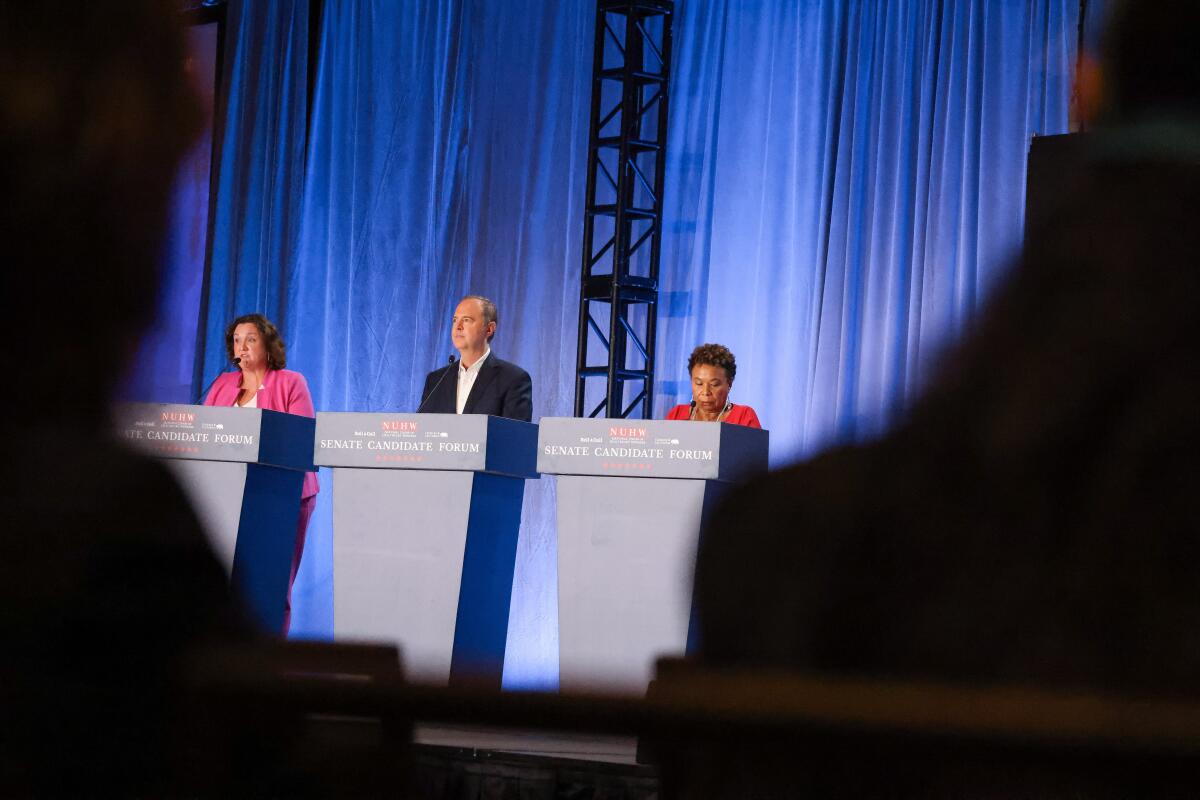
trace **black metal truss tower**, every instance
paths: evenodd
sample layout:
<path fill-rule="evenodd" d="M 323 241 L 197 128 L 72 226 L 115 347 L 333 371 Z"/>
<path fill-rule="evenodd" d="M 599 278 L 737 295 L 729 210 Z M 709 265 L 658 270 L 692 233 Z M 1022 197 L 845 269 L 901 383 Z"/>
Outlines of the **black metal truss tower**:
<path fill-rule="evenodd" d="M 653 397 L 658 286 L 674 0 L 598 0 L 596 21 L 577 354 L 575 416 L 627 417 L 640 405 L 642 419 L 650 416 Z M 626 387 L 637 392 L 626 405 Z"/>

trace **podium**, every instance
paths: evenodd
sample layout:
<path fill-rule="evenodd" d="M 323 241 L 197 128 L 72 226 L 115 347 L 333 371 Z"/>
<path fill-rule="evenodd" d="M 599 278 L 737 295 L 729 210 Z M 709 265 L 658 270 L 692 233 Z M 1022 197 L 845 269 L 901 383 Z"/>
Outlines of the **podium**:
<path fill-rule="evenodd" d="M 401 646 L 408 678 L 434 684 L 465 683 L 500 688 L 525 478 L 535 478 L 537 425 L 484 415 L 343 413 L 319 413 L 316 426 L 315 463 L 333 468 L 334 636 L 339 641 L 380 641 Z"/>
<path fill-rule="evenodd" d="M 699 531 L 703 521 L 730 483 L 767 468 L 769 432 L 723 423 L 646 420 L 543 418 L 540 423 L 537 470 L 557 477 L 560 690 L 606 690 L 644 694 L 658 657 L 684 654 L 688 641 L 692 604 L 692 581 Z"/>
<path fill-rule="evenodd" d="M 162 459 L 179 481 L 197 513 L 216 554 L 255 620 L 268 632 L 278 633 L 282 628 L 304 473 L 314 469 L 312 459 L 314 419 L 270 410 L 175 404 L 129 403 L 116 406 L 113 412 L 118 434 L 137 449 Z"/>

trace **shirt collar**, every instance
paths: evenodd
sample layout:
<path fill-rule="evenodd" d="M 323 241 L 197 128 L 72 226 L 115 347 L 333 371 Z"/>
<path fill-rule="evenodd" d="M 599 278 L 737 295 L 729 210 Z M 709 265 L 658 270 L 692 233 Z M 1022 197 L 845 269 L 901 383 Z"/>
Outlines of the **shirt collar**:
<path fill-rule="evenodd" d="M 490 355 L 490 346 L 485 345 L 485 352 L 480 358 L 469 367 L 464 367 L 461 358 L 459 361 L 459 374 L 470 373 L 478 373 L 478 372 L 483 364 Z"/>

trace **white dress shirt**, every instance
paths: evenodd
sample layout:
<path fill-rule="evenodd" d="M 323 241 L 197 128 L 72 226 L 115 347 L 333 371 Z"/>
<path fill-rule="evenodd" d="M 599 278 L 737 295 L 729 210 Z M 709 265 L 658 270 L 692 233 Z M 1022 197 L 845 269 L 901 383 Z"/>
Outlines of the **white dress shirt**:
<path fill-rule="evenodd" d="M 456 414 L 462 414 L 468 398 L 478 376 L 481 367 L 490 354 L 490 347 L 485 347 L 485 352 L 478 360 L 469 367 L 464 367 L 460 358 L 459 362 L 456 404 Z"/>

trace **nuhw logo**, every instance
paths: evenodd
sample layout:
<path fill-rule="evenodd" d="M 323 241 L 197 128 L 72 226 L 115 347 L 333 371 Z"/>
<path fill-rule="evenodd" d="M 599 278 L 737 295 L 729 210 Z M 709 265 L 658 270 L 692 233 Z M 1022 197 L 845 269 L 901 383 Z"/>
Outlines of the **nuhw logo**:
<path fill-rule="evenodd" d="M 396 432 L 415 433 L 418 429 L 417 423 L 412 421 L 397 420 L 387 421 L 386 420 L 381 423 L 383 432 Z"/>
<path fill-rule="evenodd" d="M 161 422 L 181 422 L 190 423 L 195 421 L 195 414 L 188 412 L 169 412 L 165 411 L 161 413 Z"/>
<path fill-rule="evenodd" d="M 616 438 L 644 438 L 646 435 L 646 429 L 642 427 L 611 426 L 609 430 L 609 436 Z"/>

